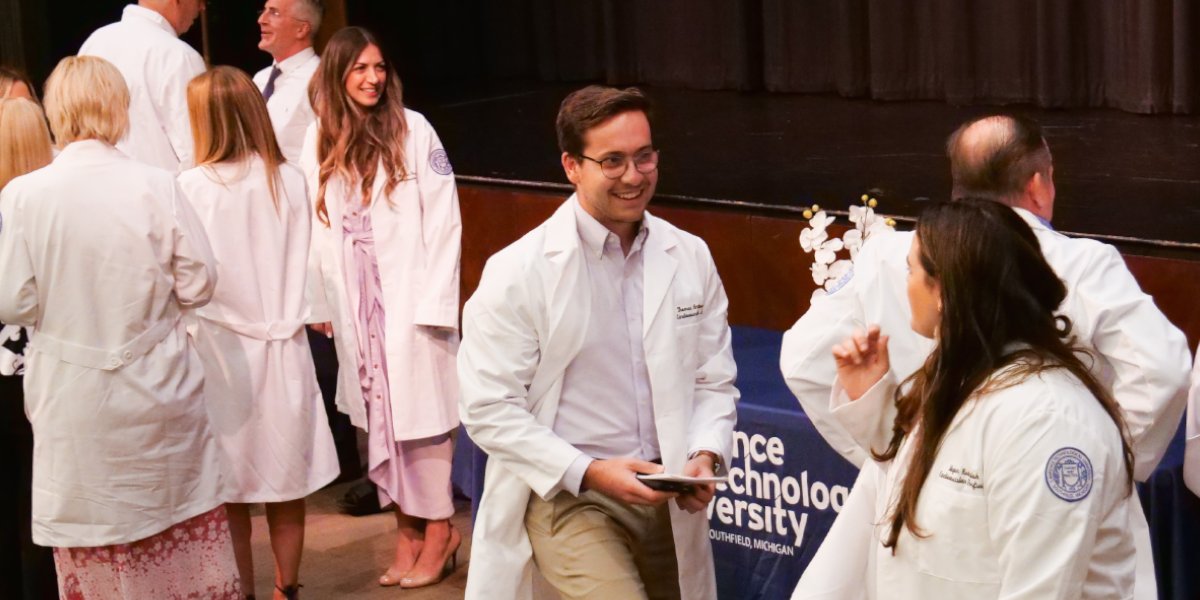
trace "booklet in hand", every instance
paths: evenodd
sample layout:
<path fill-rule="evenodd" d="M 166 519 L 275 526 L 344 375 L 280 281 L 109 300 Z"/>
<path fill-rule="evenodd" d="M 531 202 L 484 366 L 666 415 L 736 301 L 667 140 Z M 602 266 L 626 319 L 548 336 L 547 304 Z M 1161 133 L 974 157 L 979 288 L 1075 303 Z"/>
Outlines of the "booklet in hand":
<path fill-rule="evenodd" d="M 692 485 L 713 484 L 723 483 L 727 481 L 727 476 L 694 477 L 662 473 L 650 474 L 640 473 L 635 476 L 646 486 L 658 491 L 685 493 L 691 492 Z"/>

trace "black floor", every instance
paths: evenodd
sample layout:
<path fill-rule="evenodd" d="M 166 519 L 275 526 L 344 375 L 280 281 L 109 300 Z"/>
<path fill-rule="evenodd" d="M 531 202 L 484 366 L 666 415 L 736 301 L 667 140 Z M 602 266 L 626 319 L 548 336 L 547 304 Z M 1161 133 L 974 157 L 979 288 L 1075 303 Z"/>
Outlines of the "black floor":
<path fill-rule="evenodd" d="M 1054 155 L 1057 190 L 1055 224 L 1061 231 L 1134 239 L 1120 245 L 1135 252 L 1200 257 L 1200 121 L 1195 117 L 1143 116 L 1112 110 L 1048 110 L 1023 107 L 958 107 L 936 102 L 882 102 L 823 96 L 646 89 L 656 103 L 655 142 L 663 150 L 659 195 L 742 202 L 788 209 L 815 203 L 843 210 L 869 190 L 880 199 L 882 212 L 914 216 L 924 198 L 945 198 L 949 191 L 948 165 L 943 153 L 944 140 L 963 120 L 998 110 L 1020 111 L 1042 122 Z M 440 134 L 459 176 L 565 184 L 556 147 L 553 123 L 559 101 L 576 85 L 511 83 L 484 89 L 408 89 L 408 104 L 427 115 Z"/>

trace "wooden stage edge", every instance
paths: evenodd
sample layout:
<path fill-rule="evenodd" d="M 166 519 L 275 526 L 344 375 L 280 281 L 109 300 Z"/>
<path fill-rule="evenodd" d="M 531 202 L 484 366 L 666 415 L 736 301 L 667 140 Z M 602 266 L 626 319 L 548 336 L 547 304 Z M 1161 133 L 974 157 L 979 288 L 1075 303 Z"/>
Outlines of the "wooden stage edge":
<path fill-rule="evenodd" d="M 670 198 L 653 200 L 648 210 L 708 242 L 729 297 L 731 324 L 785 330 L 807 310 L 814 285 L 809 269 L 813 258 L 799 247 L 798 236 L 808 224 L 803 215 L 775 210 L 761 210 L 756 205 L 731 202 L 711 204 Z M 486 259 L 545 220 L 571 192 L 566 185 L 529 182 L 479 183 L 460 176 L 459 189 L 463 222 L 462 300 L 474 293 Z M 1200 336 L 1200 254 L 1200 249 L 1174 248 L 1168 255 L 1144 256 L 1137 244 L 1116 244 L 1143 290 L 1152 296 L 1165 315 L 1188 336 L 1189 347 L 1195 349 Z M 839 237 L 845 228 L 832 227 L 831 233 Z M 849 224 L 844 216 L 838 218 L 838 225 Z"/>

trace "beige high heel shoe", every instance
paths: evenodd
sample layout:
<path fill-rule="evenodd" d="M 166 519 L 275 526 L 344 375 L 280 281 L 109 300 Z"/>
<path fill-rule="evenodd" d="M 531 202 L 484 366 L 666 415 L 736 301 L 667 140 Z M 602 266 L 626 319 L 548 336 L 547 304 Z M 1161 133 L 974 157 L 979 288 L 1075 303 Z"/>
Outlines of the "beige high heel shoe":
<path fill-rule="evenodd" d="M 440 572 L 423 576 L 413 576 L 411 571 L 399 581 L 401 588 L 409 589 L 429 586 L 439 583 L 454 572 L 457 567 L 457 551 L 461 545 L 461 534 L 451 525 L 450 530 L 450 542 L 447 546 L 446 554 L 443 560 L 443 566 Z"/>

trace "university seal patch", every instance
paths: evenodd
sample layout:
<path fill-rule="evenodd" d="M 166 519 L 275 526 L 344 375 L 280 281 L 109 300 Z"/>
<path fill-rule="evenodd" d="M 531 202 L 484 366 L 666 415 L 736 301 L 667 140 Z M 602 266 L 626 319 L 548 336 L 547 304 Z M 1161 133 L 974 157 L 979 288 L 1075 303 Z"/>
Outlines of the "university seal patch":
<path fill-rule="evenodd" d="M 1075 502 L 1086 498 L 1092 489 L 1094 478 L 1093 468 L 1089 458 L 1080 450 L 1069 447 L 1065 447 L 1058 450 L 1051 455 L 1046 465 L 1045 474 L 1045 480 L 1052 493 L 1061 499 L 1068 502 Z"/>
<path fill-rule="evenodd" d="M 429 159 L 430 165 L 435 172 L 442 175 L 448 175 L 452 173 L 452 167 L 447 154 L 444 149 L 438 148 L 431 152 Z"/>

